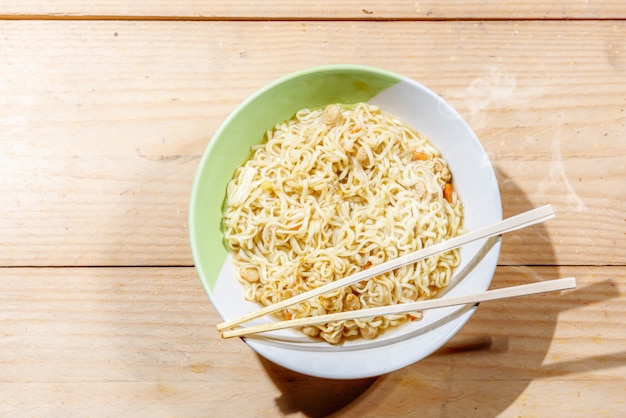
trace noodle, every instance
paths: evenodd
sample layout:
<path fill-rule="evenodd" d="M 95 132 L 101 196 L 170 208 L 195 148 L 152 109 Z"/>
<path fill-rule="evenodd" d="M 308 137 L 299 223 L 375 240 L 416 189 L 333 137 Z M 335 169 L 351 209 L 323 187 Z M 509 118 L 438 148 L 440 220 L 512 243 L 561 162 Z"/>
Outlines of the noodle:
<path fill-rule="evenodd" d="M 446 162 L 426 138 L 374 106 L 361 103 L 351 107 L 330 105 L 320 110 L 300 110 L 293 119 L 277 125 L 267 133 L 264 143 L 252 148 L 252 157 L 236 171 L 228 186 L 224 219 L 225 239 L 233 254 L 233 260 L 247 300 L 269 305 L 392 259 L 453 237 L 462 232 L 462 205 L 452 187 L 452 176 Z M 282 314 L 287 319 L 402 303 L 431 298 L 449 284 L 454 268 L 460 264 L 460 251 L 455 249 L 286 308 Z M 383 330 L 420 317 L 415 313 L 336 322 L 301 328 L 305 334 L 336 344 L 346 337 L 374 338 Z"/>

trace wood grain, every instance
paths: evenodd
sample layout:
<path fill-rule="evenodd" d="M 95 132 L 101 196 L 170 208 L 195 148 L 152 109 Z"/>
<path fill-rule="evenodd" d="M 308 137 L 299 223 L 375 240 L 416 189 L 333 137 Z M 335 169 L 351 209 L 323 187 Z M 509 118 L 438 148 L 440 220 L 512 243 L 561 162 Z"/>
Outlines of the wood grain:
<path fill-rule="evenodd" d="M 21 417 L 203 416 L 378 417 L 422 416 L 541 417 L 625 416 L 626 364 L 626 181 L 626 3 L 621 0 L 529 0 L 321 1 L 316 2 L 195 0 L 167 1 L 3 0 L 0 5 L 0 308 L 0 416 Z M 235 106 L 264 84 L 288 72 L 327 63 L 361 63 L 390 69 L 424 83 L 451 103 L 477 132 L 497 172 L 506 217 L 549 202 L 556 208 L 557 220 L 505 236 L 492 289 L 567 276 L 578 278 L 575 291 L 484 303 L 456 336 L 427 359 L 379 378 L 342 381 L 316 379 L 286 370 L 261 358 L 239 340 L 221 340 L 214 326 L 221 321 L 203 291 L 192 265 L 187 236 L 187 210 L 191 184 L 199 159 L 217 128 Z"/>
<path fill-rule="evenodd" d="M 460 333 L 427 359 L 381 378 L 346 381 L 331 381 L 299 375 L 263 360 L 239 340 L 222 340 L 214 327 L 220 320 L 203 292 L 193 268 L 0 268 L 1 341 L 0 348 L 0 414 L 7 416 L 240 416 L 325 416 L 340 410 L 342 416 L 372 417 L 413 415 L 418 412 L 428 416 L 457 416 L 472 412 L 479 416 L 585 416 L 601 412 L 615 417 L 625 410 L 622 400 L 626 367 L 626 304 L 626 269 L 622 267 L 499 267 L 491 287 L 496 288 L 566 276 L 577 276 L 578 289 L 558 294 L 547 294 L 482 304 Z M 551 393 L 551 402 L 546 402 L 546 393 Z M 579 391 L 585 396 L 571 396 Z"/>
<path fill-rule="evenodd" d="M 186 225 L 189 192 L 198 160 L 219 125 L 236 105 L 264 84 L 288 72 L 325 63 L 361 63 L 392 69 L 426 84 L 456 107 L 476 131 L 497 170 L 506 217 L 551 202 L 558 218 L 548 224 L 505 237 L 501 264 L 574 264 L 583 265 L 624 264 L 626 240 L 626 77 L 625 22 L 272 22 L 106 22 L 0 21 L 0 106 L 3 110 L 0 126 L 0 225 L 3 235 L 0 266 L 93 266 L 191 265 Z"/>
<path fill-rule="evenodd" d="M 406 0 L 386 1 L 362 0 L 299 2 L 280 0 L 260 2 L 252 0 L 239 0 L 235 2 L 226 0 L 207 1 L 197 0 L 170 1 L 164 0 L 149 0 L 138 2 L 127 2 L 119 0 L 88 2 L 77 0 L 38 1 L 4 0 L 0 9 L 0 16 L 7 18 L 62 18 L 67 19 L 90 18 L 138 18 L 145 19 L 168 18 L 224 19 L 306 19 L 354 19 L 358 20 L 389 19 L 539 19 L 613 19 L 626 17 L 626 7 L 621 0 L 548 0 L 529 1 L 517 0 L 504 2 L 497 0 L 471 0 L 467 1 L 449 0 L 423 0 L 418 2 Z"/>

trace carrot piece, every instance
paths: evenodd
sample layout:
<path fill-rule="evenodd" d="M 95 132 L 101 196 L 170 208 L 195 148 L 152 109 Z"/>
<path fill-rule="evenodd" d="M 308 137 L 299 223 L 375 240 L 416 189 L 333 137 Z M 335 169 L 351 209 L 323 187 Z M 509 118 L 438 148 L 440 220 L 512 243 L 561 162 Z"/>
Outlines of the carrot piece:
<path fill-rule="evenodd" d="M 290 312 L 285 310 L 284 312 L 283 310 L 283 313 L 285 320 L 291 320 L 293 316 L 292 315 Z"/>
<path fill-rule="evenodd" d="M 426 153 L 420 152 L 414 150 L 413 152 L 412 150 L 412 161 L 424 161 L 428 159 L 428 157 Z"/>
<path fill-rule="evenodd" d="M 443 188 L 443 197 L 450 203 L 452 203 L 454 189 L 451 183 L 446 183 Z"/>
<path fill-rule="evenodd" d="M 414 312 L 406 314 L 406 315 L 409 321 L 417 321 L 421 319 L 422 317 L 422 313 L 420 312 Z"/>

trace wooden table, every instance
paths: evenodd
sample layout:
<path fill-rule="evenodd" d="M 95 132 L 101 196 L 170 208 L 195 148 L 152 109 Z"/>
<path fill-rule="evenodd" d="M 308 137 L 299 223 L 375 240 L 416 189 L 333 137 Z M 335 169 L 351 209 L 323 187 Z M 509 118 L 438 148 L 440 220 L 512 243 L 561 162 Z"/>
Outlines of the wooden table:
<path fill-rule="evenodd" d="M 0 9 L 0 416 L 151 417 L 213 416 L 217 417 L 324 416 L 384 417 L 403 416 L 557 417 L 626 416 L 626 4 L 622 0 L 488 1 L 435 0 L 417 1 L 254 1 L 146 0 L 141 2 L 60 0 L 54 2 L 3 0 Z M 429 358 L 379 378 L 345 381 L 325 380 L 299 375 L 263 360 L 239 340 L 222 340 L 213 326 L 220 321 L 203 291 L 193 266 L 188 242 L 187 213 L 191 184 L 200 157 L 220 123 L 237 104 L 266 83 L 289 72 L 326 63 L 359 63 L 395 70 L 427 85 L 456 107 L 475 130 L 492 159 L 499 180 L 505 217 L 549 202 L 556 208 L 557 220 L 506 236 L 492 288 L 568 276 L 578 278 L 578 290 L 483 304 L 459 334 Z"/>

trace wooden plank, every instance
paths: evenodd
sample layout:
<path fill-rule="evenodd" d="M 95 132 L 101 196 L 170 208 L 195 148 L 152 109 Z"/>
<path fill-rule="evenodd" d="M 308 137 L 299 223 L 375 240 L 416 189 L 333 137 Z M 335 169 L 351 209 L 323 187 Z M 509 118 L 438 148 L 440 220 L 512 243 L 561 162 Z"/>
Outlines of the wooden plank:
<path fill-rule="evenodd" d="M 380 418 L 392 416 L 414 416 L 425 414 L 432 416 L 449 416 L 456 415 L 518 417 L 566 416 L 573 418 L 585 418 L 592 416 L 620 417 L 624 415 L 623 399 L 624 383 L 612 381 L 571 381 L 564 384 L 559 381 L 529 381 L 518 400 L 509 398 L 514 394 L 518 394 L 523 384 L 513 381 L 461 382 L 421 381 L 410 391 L 415 382 L 394 376 L 360 381 L 340 381 L 314 380 L 288 373 L 278 376 L 268 371 L 269 376 L 259 377 L 253 373 L 229 381 L 211 380 L 163 382 L 125 382 L 40 384 L 0 383 L 0 391 L 14 395 L 9 404 L 0 405 L 0 411 L 10 413 L 11 417 L 57 416 L 82 418 L 87 415 L 98 417 L 132 417 L 146 413 L 155 418 L 178 416 L 263 417 L 290 417 L 299 418 L 335 415 L 348 418 Z"/>
<path fill-rule="evenodd" d="M 0 265 L 122 265 L 191 265 L 186 226 L 189 192 L 198 160 L 219 124 L 238 103 L 264 84 L 288 72 L 325 63 L 361 63 L 395 70 L 427 85 L 455 106 L 476 130 L 498 173 L 506 216 L 546 203 L 554 203 L 558 218 L 544 226 L 505 237 L 501 264 L 625 264 L 626 162 L 626 78 L 625 22 L 272 22 L 116 22 L 0 21 L 0 110 L 0 227 L 2 234 Z"/>
<path fill-rule="evenodd" d="M 586 416 L 601 412 L 614 417 L 624 411 L 623 390 L 626 384 L 626 316 L 624 295 L 626 291 L 626 267 L 542 267 L 499 267 L 491 287 L 495 288 L 571 275 L 578 278 L 577 290 L 482 304 L 460 333 L 427 359 L 378 379 L 332 381 L 310 378 L 284 369 L 258 357 L 240 340 L 223 340 L 213 327 L 220 320 L 208 301 L 192 268 L 0 268 L 1 341 L 0 348 L 0 414 L 7 416 L 133 416 L 138 414 L 154 416 L 326 416 L 341 409 L 343 416 L 373 417 L 414 415 L 416 411 L 429 416 L 457 416 L 473 411 L 482 416 Z"/>
<path fill-rule="evenodd" d="M 371 0 L 360 1 L 350 0 L 339 2 L 328 0 L 296 3 L 284 0 L 267 1 L 241 0 L 235 2 L 222 0 L 208 2 L 200 0 L 187 0 L 175 2 L 164 0 L 152 0 L 137 2 L 114 0 L 91 2 L 76 0 L 66 0 L 51 2 L 41 0 L 25 2 L 18 0 L 4 0 L 0 11 L 0 16 L 7 18 L 66 18 L 73 19 L 86 17 L 111 18 L 123 17 L 149 19 L 160 18 L 235 19 L 353 19 L 357 20 L 390 19 L 570 19 L 613 19 L 626 17 L 626 7 L 621 0 L 575 0 L 537 1 L 519 0 L 503 2 L 498 0 L 471 0 L 467 1 L 451 0 L 431 0 L 419 1 L 399 0 L 382 2 Z"/>

